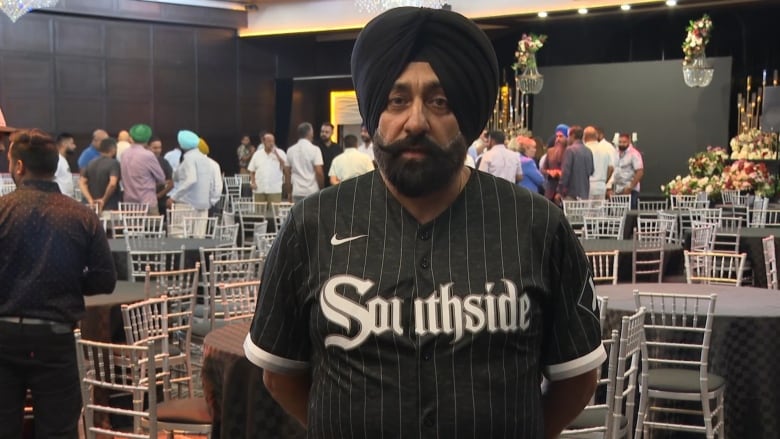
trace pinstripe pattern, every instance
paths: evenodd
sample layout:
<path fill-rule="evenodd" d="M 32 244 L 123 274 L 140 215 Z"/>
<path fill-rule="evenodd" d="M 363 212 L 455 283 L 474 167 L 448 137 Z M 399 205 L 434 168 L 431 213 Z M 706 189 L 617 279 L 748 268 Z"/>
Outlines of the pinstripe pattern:
<path fill-rule="evenodd" d="M 247 345 L 247 356 L 259 365 L 279 372 L 292 371 L 307 363 L 314 379 L 309 407 L 309 438 L 433 438 L 481 437 L 541 438 L 543 427 L 538 376 L 552 366 L 553 379 L 592 369 L 600 363 L 600 329 L 584 253 L 558 208 L 524 189 L 484 173 L 474 172 L 463 192 L 451 207 L 430 224 L 419 225 L 388 192 L 377 172 L 373 172 L 312 195 L 294 207 L 267 259 L 258 306 Z"/>

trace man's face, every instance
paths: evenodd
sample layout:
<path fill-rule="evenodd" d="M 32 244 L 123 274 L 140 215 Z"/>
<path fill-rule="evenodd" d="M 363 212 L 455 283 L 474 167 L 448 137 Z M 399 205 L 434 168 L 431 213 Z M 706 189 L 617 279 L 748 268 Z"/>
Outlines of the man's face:
<path fill-rule="evenodd" d="M 330 140 L 333 133 L 333 128 L 332 128 L 328 125 L 323 125 L 322 124 L 320 133 L 320 137 L 323 141 L 327 141 Z"/>
<path fill-rule="evenodd" d="M 618 143 L 618 147 L 621 151 L 625 151 L 628 147 L 630 143 L 628 136 L 620 136 L 619 139 Z"/>
<path fill-rule="evenodd" d="M 376 161 L 381 172 L 401 194 L 411 197 L 420 197 L 436 191 L 448 185 L 462 168 L 468 145 L 460 132 L 457 120 L 451 110 L 446 96 L 437 76 L 427 62 L 411 62 L 399 76 L 389 94 L 387 107 L 380 116 L 378 129 L 374 137 Z"/>
<path fill-rule="evenodd" d="M 556 145 L 561 144 L 566 145 L 567 143 L 567 135 L 565 134 L 561 131 L 557 131 L 555 134 L 555 141 Z"/>
<path fill-rule="evenodd" d="M 62 139 L 60 144 L 65 148 L 65 151 L 74 151 L 76 147 L 75 143 L 73 138 L 67 138 L 67 137 Z"/>
<path fill-rule="evenodd" d="M 105 131 L 101 130 L 98 130 L 93 133 L 92 147 L 98 148 L 102 140 L 108 137 L 108 135 Z"/>
<path fill-rule="evenodd" d="M 161 155 L 162 151 L 162 145 L 161 141 L 157 140 L 151 142 L 150 141 L 149 148 L 155 155 L 159 157 Z"/>
<path fill-rule="evenodd" d="M 241 144 L 246 146 L 250 144 L 250 140 L 249 136 L 243 136 L 241 140 Z"/>
<path fill-rule="evenodd" d="M 361 127 L 360 137 L 364 144 L 368 144 L 371 143 L 371 137 L 368 132 L 366 127 Z"/>
<path fill-rule="evenodd" d="M 275 138 L 274 136 L 270 134 L 266 134 L 263 138 L 263 144 L 266 150 L 270 151 L 274 146 L 275 144 Z"/>

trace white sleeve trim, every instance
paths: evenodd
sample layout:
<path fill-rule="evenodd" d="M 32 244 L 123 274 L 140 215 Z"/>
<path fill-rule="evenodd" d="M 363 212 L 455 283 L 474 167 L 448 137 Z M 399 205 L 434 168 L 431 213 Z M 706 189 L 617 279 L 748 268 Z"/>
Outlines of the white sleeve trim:
<path fill-rule="evenodd" d="M 595 350 L 581 357 L 562 363 L 546 366 L 544 371 L 547 378 L 552 381 L 557 381 L 566 379 L 580 375 L 596 368 L 602 364 L 606 360 L 607 356 L 604 346 L 601 343 Z"/>
<path fill-rule="evenodd" d="M 308 370 L 310 366 L 308 362 L 293 360 L 277 356 L 271 353 L 264 351 L 252 342 L 250 334 L 247 334 L 243 344 L 244 352 L 247 359 L 252 363 L 262 368 L 276 373 L 285 374 L 296 374 Z"/>

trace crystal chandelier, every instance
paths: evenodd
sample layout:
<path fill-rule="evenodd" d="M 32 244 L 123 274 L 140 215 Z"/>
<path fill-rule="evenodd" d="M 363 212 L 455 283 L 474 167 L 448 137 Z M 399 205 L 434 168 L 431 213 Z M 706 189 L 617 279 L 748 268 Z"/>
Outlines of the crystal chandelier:
<path fill-rule="evenodd" d="M 714 70 L 707 61 L 703 53 L 702 54 L 694 58 L 693 62 L 682 67 L 683 75 L 685 83 L 688 87 L 706 87 L 711 83 L 714 74 Z"/>
<path fill-rule="evenodd" d="M 33 9 L 52 7 L 56 5 L 59 0 L 0 0 L 0 9 L 9 17 L 12 22 L 16 22 L 21 17 Z"/>
<path fill-rule="evenodd" d="M 421 7 L 436 8 L 440 8 L 443 2 L 440 0 L 354 0 L 359 12 L 378 13 L 388 9 L 404 6 Z"/>

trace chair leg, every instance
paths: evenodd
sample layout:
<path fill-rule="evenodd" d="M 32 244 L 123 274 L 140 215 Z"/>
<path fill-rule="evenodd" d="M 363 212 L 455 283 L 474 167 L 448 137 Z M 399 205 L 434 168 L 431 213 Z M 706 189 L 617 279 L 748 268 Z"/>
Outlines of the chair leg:
<path fill-rule="evenodd" d="M 702 409 L 704 424 L 706 431 L 706 435 L 707 439 L 714 439 L 714 435 L 712 415 L 711 405 L 711 401 L 706 395 L 702 395 L 701 401 L 702 405 Z"/>
<path fill-rule="evenodd" d="M 646 413 L 648 401 L 647 400 L 648 398 L 646 392 L 640 392 L 640 398 L 639 407 L 636 424 L 634 439 L 642 439 L 645 432 L 644 424 Z"/>
<path fill-rule="evenodd" d="M 719 424 L 718 422 L 717 437 L 720 439 L 725 438 L 725 409 L 724 392 L 721 392 L 718 397 L 718 405 L 720 409 L 718 417 Z"/>

